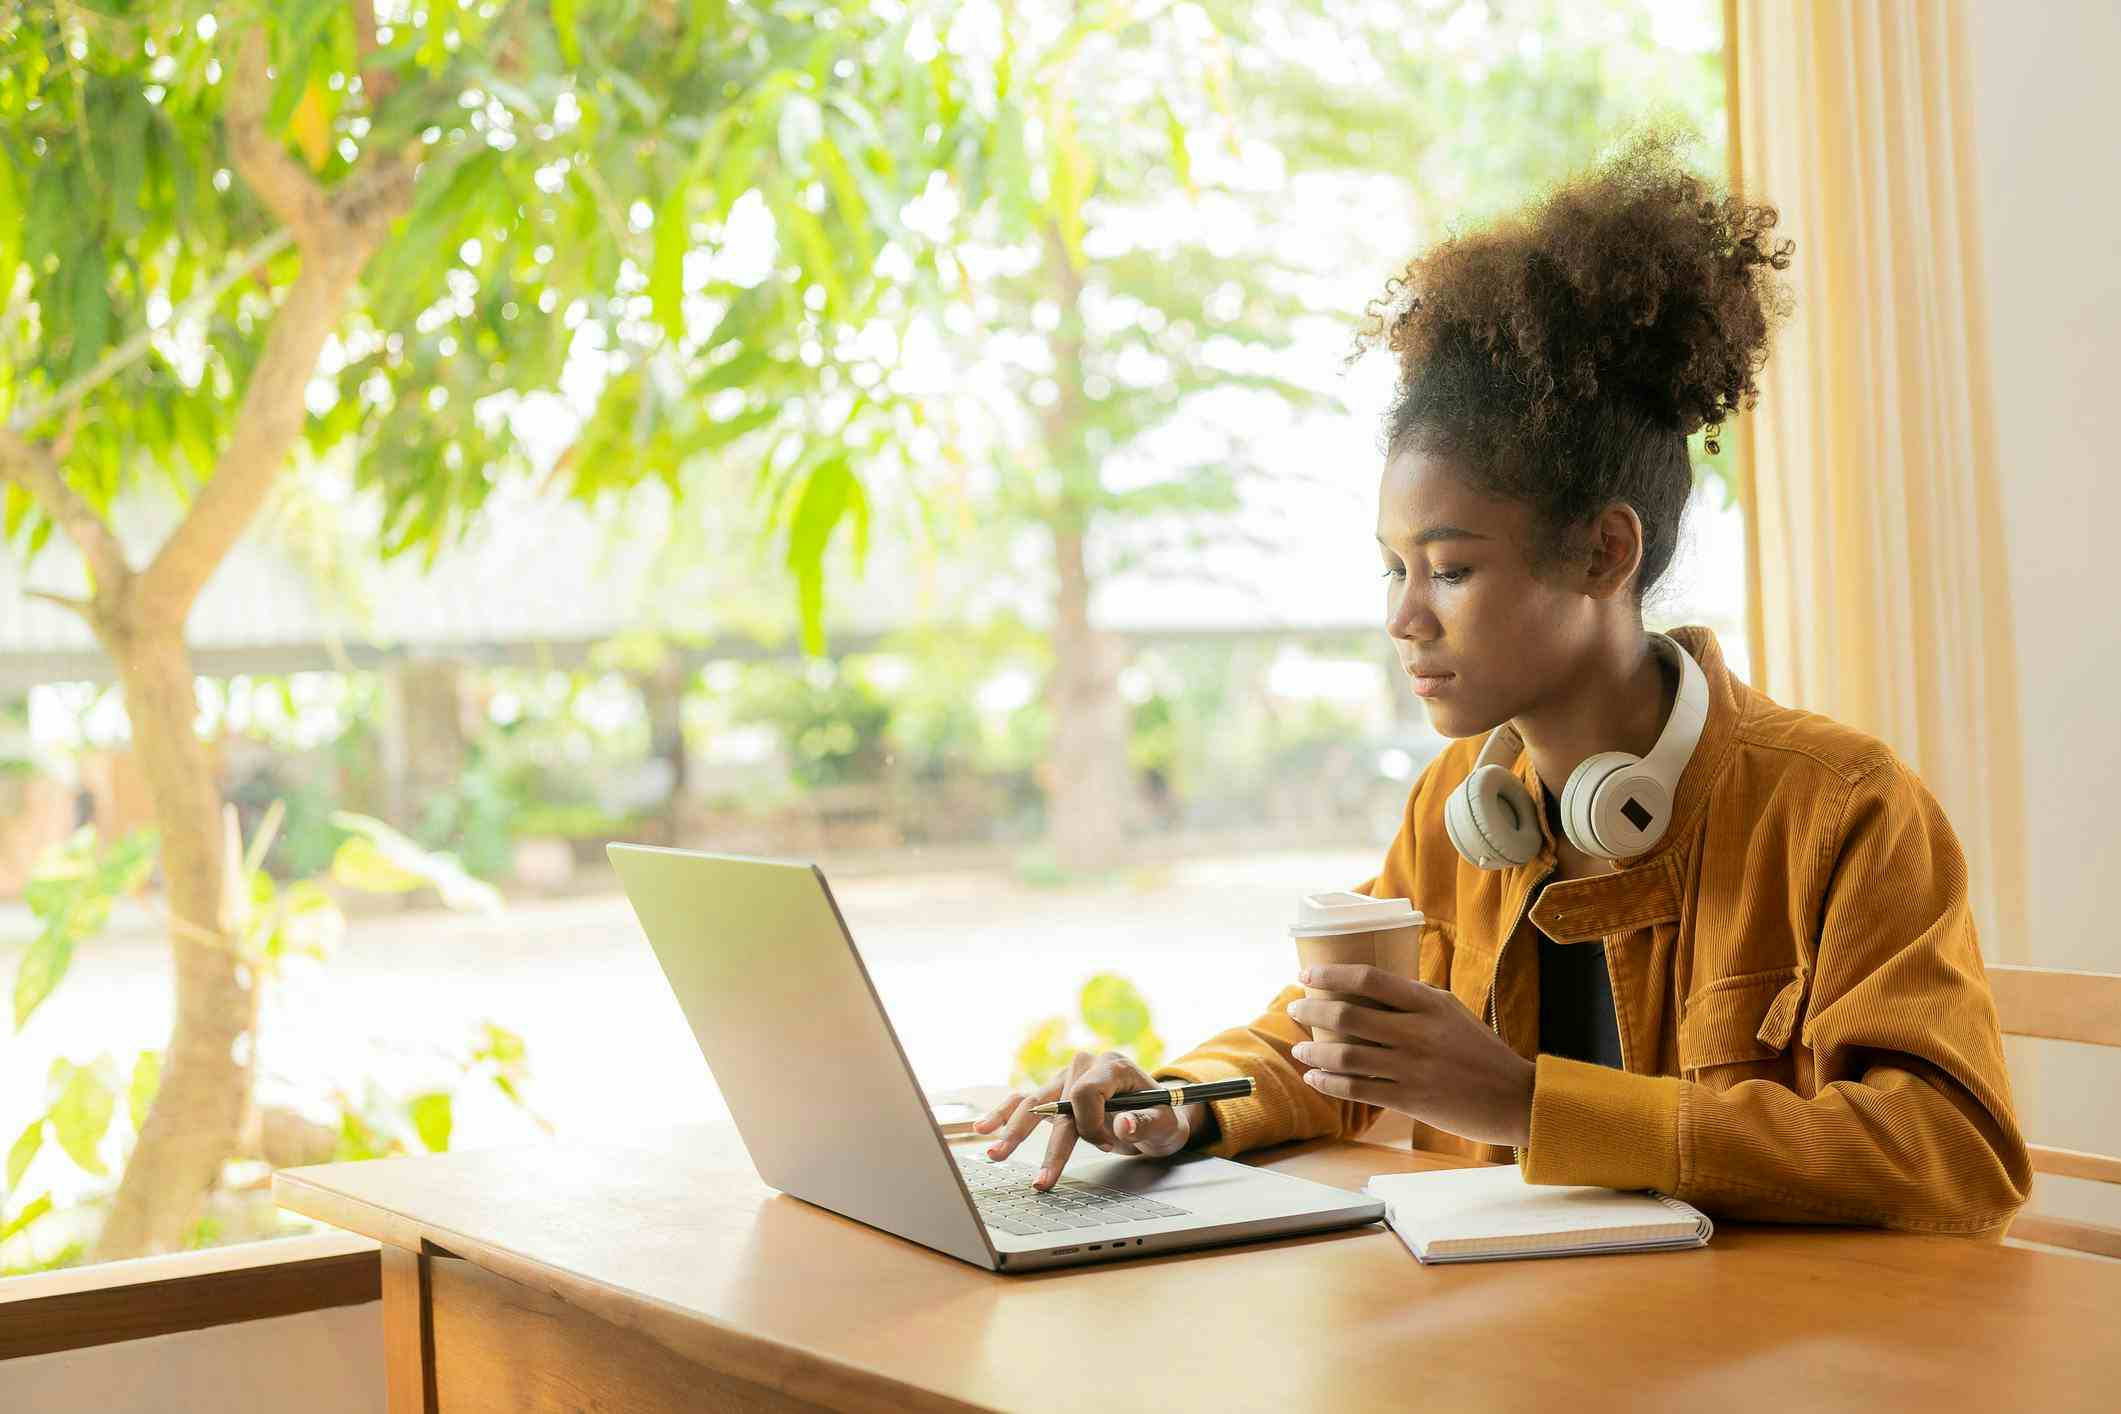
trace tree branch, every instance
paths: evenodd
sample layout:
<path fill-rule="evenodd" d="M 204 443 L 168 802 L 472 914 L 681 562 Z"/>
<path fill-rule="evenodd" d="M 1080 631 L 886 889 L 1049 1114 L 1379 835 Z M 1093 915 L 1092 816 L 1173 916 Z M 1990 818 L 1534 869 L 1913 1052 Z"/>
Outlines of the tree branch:
<path fill-rule="evenodd" d="M 229 84 L 223 119 L 229 141 L 232 165 L 262 201 L 292 232 L 305 249 L 326 230 L 329 203 L 325 191 L 266 127 L 264 119 L 274 83 L 269 72 L 265 29 L 261 23 L 244 36 Z"/>
<path fill-rule="evenodd" d="M 362 91 L 372 107 L 384 101 L 397 88 L 397 75 L 391 71 L 372 67 L 370 62 L 378 48 L 373 0 L 351 0 Z"/>
<path fill-rule="evenodd" d="M 57 461 L 46 447 L 17 435 L 12 429 L 0 428 L 0 479 L 22 486 L 51 520 L 67 533 L 87 561 L 98 602 L 119 592 L 132 575 L 121 546 L 108 524 L 64 479 Z"/>
<path fill-rule="evenodd" d="M 340 1135 L 337 1128 L 317 1122 L 289 1107 L 263 1106 L 255 1111 L 240 1145 L 246 1152 L 262 1159 L 274 1169 L 329 1162 L 336 1157 Z"/>
<path fill-rule="evenodd" d="M 122 343 L 112 348 L 90 369 L 67 383 L 43 403 L 25 406 L 10 418 L 10 428 L 21 433 L 54 414 L 68 409 L 91 392 L 148 353 L 156 328 L 142 328 Z M 232 286 L 285 249 L 293 240 L 293 232 L 284 228 L 249 247 L 220 275 L 177 307 L 160 328 L 170 328 L 195 313 L 210 308 Z"/>
<path fill-rule="evenodd" d="M 410 209 L 422 147 L 416 140 L 400 153 L 370 155 L 338 186 L 327 207 L 339 237 L 357 247 L 362 263 L 387 233 L 390 225 Z"/>
<path fill-rule="evenodd" d="M 31 589 L 24 589 L 23 593 L 26 598 L 46 601 L 76 614 L 92 622 L 93 606 L 92 601 L 50 591 Z"/>
<path fill-rule="evenodd" d="M 266 343 L 236 413 L 233 436 L 180 524 L 137 579 L 135 609 L 165 624 L 182 621 L 209 577 L 217 569 L 260 508 L 300 431 L 306 414 L 305 387 L 341 311 L 355 274 L 341 261 L 311 259 L 305 251 L 305 267 L 274 316 Z"/>
<path fill-rule="evenodd" d="M 263 130 L 264 54 L 262 37 L 254 33 L 245 43 L 237 87 L 225 115 L 238 171 L 293 229 L 302 255 L 302 270 L 274 315 L 265 344 L 235 415 L 233 436 L 187 514 L 134 584 L 134 612 L 160 624 L 181 623 L 202 589 L 265 502 L 306 417 L 305 388 L 365 263 L 413 198 L 417 149 L 373 156 L 329 195 Z"/>

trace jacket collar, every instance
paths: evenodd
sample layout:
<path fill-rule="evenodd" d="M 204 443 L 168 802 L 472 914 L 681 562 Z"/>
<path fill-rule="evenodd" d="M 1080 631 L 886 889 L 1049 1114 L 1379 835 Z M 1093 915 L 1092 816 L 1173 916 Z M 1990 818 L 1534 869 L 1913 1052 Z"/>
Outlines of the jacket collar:
<path fill-rule="evenodd" d="M 1624 929 L 1678 918 L 1683 871 L 1696 831 L 1692 828 L 1725 764 L 1736 736 L 1744 689 L 1731 675 L 1713 633 L 1703 626 L 1687 626 L 1669 632 L 1701 667 L 1708 688 L 1708 710 L 1701 736 L 1678 781 L 1671 822 L 1658 846 L 1643 854 L 1617 861 L 1615 873 L 1556 883 L 1541 894 L 1531 913 L 1534 923 L 1555 940 L 1566 942 L 1602 937 Z M 1538 813 L 1543 841 L 1541 852 L 1531 863 L 1511 872 L 1531 876 L 1518 885 L 1528 891 L 1533 881 L 1552 872 L 1557 860 L 1552 832 L 1541 809 Z M 1513 769 L 1537 801 L 1541 787 L 1528 750 L 1520 753 Z"/>

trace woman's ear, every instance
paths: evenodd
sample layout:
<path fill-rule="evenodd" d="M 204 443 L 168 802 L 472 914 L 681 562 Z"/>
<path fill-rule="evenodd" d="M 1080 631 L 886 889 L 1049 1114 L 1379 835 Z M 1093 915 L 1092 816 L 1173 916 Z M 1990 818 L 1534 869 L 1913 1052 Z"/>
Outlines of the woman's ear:
<path fill-rule="evenodd" d="M 1608 507 L 1595 519 L 1591 528 L 1591 552 L 1583 588 L 1590 597 L 1601 599 L 1615 597 L 1632 584 L 1641 564 L 1643 552 L 1643 534 L 1640 519 L 1632 506 L 1621 502 Z"/>

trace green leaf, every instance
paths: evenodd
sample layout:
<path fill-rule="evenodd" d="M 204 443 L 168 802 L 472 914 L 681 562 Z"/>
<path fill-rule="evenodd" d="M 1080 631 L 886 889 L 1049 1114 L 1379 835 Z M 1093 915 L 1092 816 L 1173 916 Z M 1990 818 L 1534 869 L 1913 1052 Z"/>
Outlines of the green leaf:
<path fill-rule="evenodd" d="M 822 168 L 837 207 L 842 234 L 856 242 L 855 268 L 866 270 L 874 263 L 875 250 L 870 213 L 866 202 L 843 155 L 830 136 L 823 136 L 817 142 L 814 149 L 818 164 Z"/>
<path fill-rule="evenodd" d="M 97 865 L 95 887 L 98 893 L 114 897 L 128 896 L 145 883 L 154 868 L 159 848 L 159 833 L 150 827 L 129 833 L 101 857 Z"/>
<path fill-rule="evenodd" d="M 155 109 L 143 99 L 137 98 L 116 104 L 105 133 L 99 135 L 109 144 L 108 191 L 111 227 L 122 239 L 139 236 L 146 218 L 141 206 L 146 166 L 157 137 L 153 122 Z M 135 286 L 139 283 L 136 269 Z"/>
<path fill-rule="evenodd" d="M 1163 97 L 1160 102 L 1165 121 L 1166 135 L 1170 150 L 1172 167 L 1188 194 L 1196 197 L 1200 194 L 1193 175 L 1185 126 L 1167 97 Z"/>
<path fill-rule="evenodd" d="M 137 1057 L 128 1089 L 129 1113 L 135 1133 L 140 1131 L 161 1083 L 162 1061 L 161 1053 L 157 1051 L 143 1051 Z"/>
<path fill-rule="evenodd" d="M 417 873 L 399 867 L 370 839 L 359 835 L 342 842 L 333 855 L 330 873 L 335 881 L 348 888 L 371 893 L 405 893 L 422 887 L 423 881 Z"/>
<path fill-rule="evenodd" d="M 341 1111 L 340 1136 L 335 1158 L 340 1161 L 355 1161 L 390 1156 L 401 1147 L 387 1134 L 370 1123 L 364 1115 L 349 1107 Z"/>
<path fill-rule="evenodd" d="M 328 91 L 313 69 L 308 82 L 290 115 L 289 132 L 312 171 L 321 171 L 328 163 L 332 154 L 331 137 L 331 117 L 328 105 Z"/>
<path fill-rule="evenodd" d="M 487 1019 L 481 1023 L 481 1042 L 473 1051 L 474 1061 L 490 1061 L 503 1066 L 513 1066 L 521 1064 L 526 1059 L 527 1047 L 519 1034 Z"/>
<path fill-rule="evenodd" d="M 1082 1016 L 1091 1031 L 1111 1048 L 1129 1045 L 1150 1027 L 1149 1008 L 1132 982 L 1117 974 L 1106 972 L 1094 975 L 1084 986 L 1080 1000 Z"/>
<path fill-rule="evenodd" d="M 0 1242 L 7 1242 L 53 1209 L 53 1200 L 48 1193 L 28 1203 L 15 1218 L 0 1227 Z"/>
<path fill-rule="evenodd" d="M 111 309 L 106 280 L 106 258 L 103 251 L 92 246 L 77 254 L 72 274 L 72 286 L 69 306 L 71 346 L 68 378 L 77 377 L 93 365 L 107 343 Z"/>
<path fill-rule="evenodd" d="M 40 1115 L 28 1125 L 10 1148 L 6 1162 L 6 1191 L 11 1192 L 19 1186 L 26 1171 L 42 1147 L 47 1117 Z"/>
<path fill-rule="evenodd" d="M 30 1017 L 63 979 L 70 965 L 74 950 L 74 939 L 70 930 L 61 923 L 53 923 L 40 934 L 18 965 L 13 995 L 15 1029 L 19 1032 Z"/>
<path fill-rule="evenodd" d="M 448 1150 L 453 1130 L 453 1100 L 448 1092 L 430 1092 L 416 1097 L 408 1102 L 407 1109 L 421 1141 L 430 1152 L 442 1152 Z"/>
<path fill-rule="evenodd" d="M 1051 139 L 1049 182 L 1049 206 L 1072 266 L 1079 269 L 1085 264 L 1082 246 L 1085 229 L 1082 209 L 1095 184 L 1095 161 L 1077 139 L 1073 109 L 1064 96 L 1056 94 L 1050 98 L 1046 115 Z"/>
<path fill-rule="evenodd" d="M 289 0 L 277 8 L 281 42 L 274 47 L 277 72 L 274 92 L 265 118 L 268 127 L 276 133 L 285 129 L 313 74 L 329 73 L 333 57 L 324 52 L 327 26 L 341 6 L 334 0 Z"/>
<path fill-rule="evenodd" d="M 844 311 L 848 303 L 848 292 L 837 264 L 831 242 L 817 216 L 790 193 L 775 211 L 776 219 L 792 232 L 803 253 L 803 268 L 805 273 L 822 285 L 826 292 L 826 312 Z"/>
<path fill-rule="evenodd" d="M 373 849 L 357 853 L 362 861 L 356 877 L 375 877 L 386 881 L 386 891 L 403 892 L 403 886 L 389 887 L 407 876 L 435 888 L 447 907 L 497 913 L 502 905 L 501 896 L 491 885 L 468 874 L 452 854 L 428 851 L 380 820 L 342 810 L 331 815 L 330 821 L 355 836 L 340 847 L 342 852 L 357 839 L 366 840 Z M 358 888 L 340 873 L 338 857 L 334 858 L 333 877 Z"/>
<path fill-rule="evenodd" d="M 17 179 L 13 163 L 5 147 L 0 145 L 0 290 L 11 290 L 15 282 L 15 272 L 19 263 L 22 249 L 22 229 L 25 218 L 21 187 Z M 11 527 L 7 533 L 11 539 L 15 531 Z"/>
<path fill-rule="evenodd" d="M 858 580 L 864 575 L 870 540 L 871 508 L 867 493 L 860 481 L 850 477 L 847 499 L 848 513 L 851 529 L 851 552 L 855 576 Z"/>
<path fill-rule="evenodd" d="M 22 525 L 35 505 L 27 491 L 10 481 L 0 492 L 0 529 L 0 539 L 11 541 L 17 537 Z"/>
<path fill-rule="evenodd" d="M 673 344 L 683 337 L 683 260 L 690 244 L 688 225 L 689 187 L 680 180 L 667 192 L 654 217 L 654 248 L 649 283 L 649 293 L 655 318 Z"/>
<path fill-rule="evenodd" d="M 266 940 L 266 953 L 275 960 L 291 955 L 307 956 L 320 961 L 328 959 L 344 936 L 345 926 L 344 914 L 330 894 L 316 880 L 300 880 L 289 885 L 282 898 L 274 926 Z"/>
<path fill-rule="evenodd" d="M 748 123 L 737 127 L 714 166 L 714 185 L 717 211 L 726 213 L 749 188 L 757 171 L 764 140 L 758 124 Z"/>
<path fill-rule="evenodd" d="M 577 25 L 578 0 L 552 0 L 550 16 L 562 58 L 569 67 L 579 66 L 582 61 Z"/>
<path fill-rule="evenodd" d="M 115 1108 L 115 1095 L 93 1068 L 68 1066 L 67 1079 L 50 1112 L 54 1132 L 62 1148 L 84 1171 L 101 1176 L 107 1174 L 107 1169 L 97 1149 L 110 1124 Z"/>
<path fill-rule="evenodd" d="M 1070 1062 L 1074 1048 L 1068 1042 L 1069 1027 L 1066 1018 L 1055 1016 L 1034 1024 L 1019 1047 L 1013 1063 L 1011 1084 L 1016 1086 L 1041 1084 Z"/>
<path fill-rule="evenodd" d="M 718 449 L 759 428 L 772 424 L 782 415 L 779 407 L 762 407 L 744 411 L 718 422 L 707 422 L 687 439 L 686 452 L 693 454 Z"/>
<path fill-rule="evenodd" d="M 796 577 L 804 650 L 816 656 L 824 652 L 823 609 L 823 557 L 831 534 L 848 509 L 854 486 L 847 453 L 842 452 L 820 462 L 810 473 L 794 510 L 790 527 L 786 564 Z"/>
<path fill-rule="evenodd" d="M 748 344 L 732 357 L 710 369 L 691 385 L 696 393 L 702 394 L 728 387 L 747 384 L 772 363 L 772 355 L 765 348 Z"/>

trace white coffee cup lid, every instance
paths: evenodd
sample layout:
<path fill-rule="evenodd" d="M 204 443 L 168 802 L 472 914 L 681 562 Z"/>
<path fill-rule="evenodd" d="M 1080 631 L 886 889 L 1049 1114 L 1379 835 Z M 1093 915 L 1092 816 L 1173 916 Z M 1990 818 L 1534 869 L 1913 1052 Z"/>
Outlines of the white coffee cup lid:
<path fill-rule="evenodd" d="M 1315 937 L 1423 923 L 1425 917 L 1405 898 L 1380 899 L 1345 891 L 1331 891 L 1302 896 L 1299 900 L 1296 920 L 1290 929 L 1292 937 Z"/>

